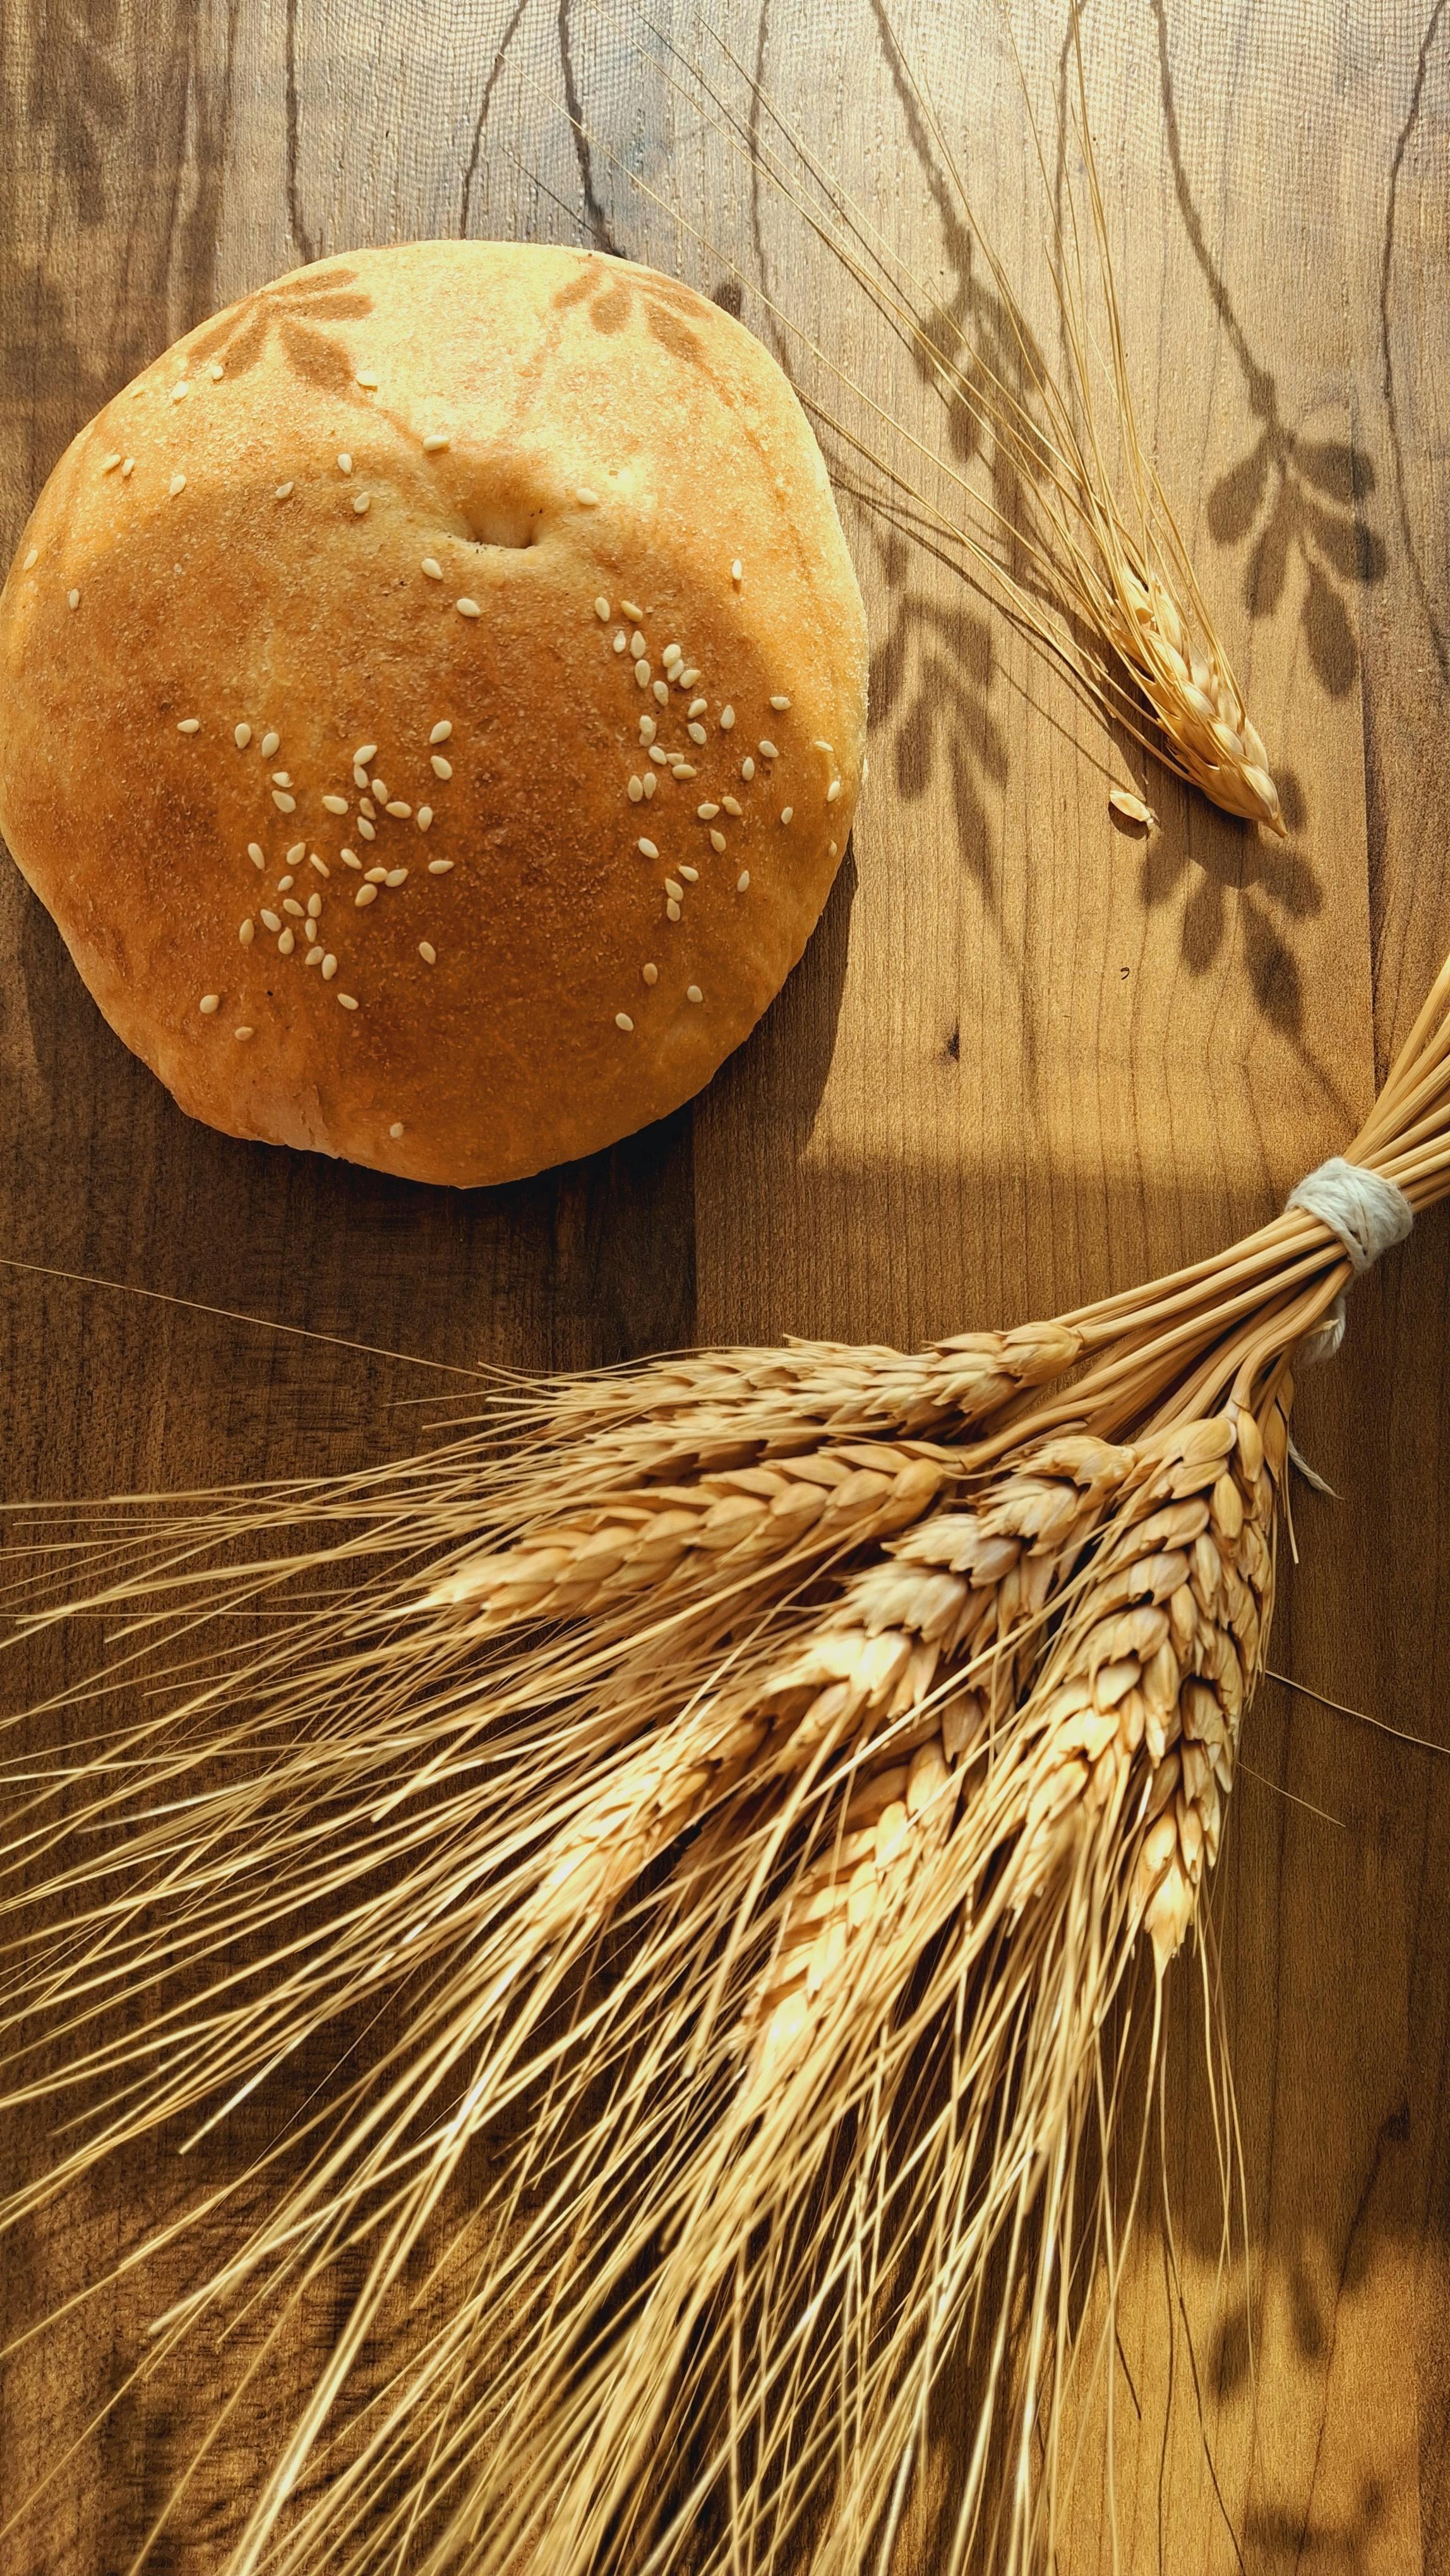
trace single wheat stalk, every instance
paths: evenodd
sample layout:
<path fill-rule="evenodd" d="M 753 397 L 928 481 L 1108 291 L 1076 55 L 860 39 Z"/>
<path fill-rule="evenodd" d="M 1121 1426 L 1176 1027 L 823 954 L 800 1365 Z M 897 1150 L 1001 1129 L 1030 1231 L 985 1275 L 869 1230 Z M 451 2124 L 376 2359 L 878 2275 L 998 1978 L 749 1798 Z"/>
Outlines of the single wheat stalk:
<path fill-rule="evenodd" d="M 803 396 L 821 423 L 919 514 L 927 533 L 963 550 L 1019 624 L 1046 649 L 1107 718 L 1225 811 L 1283 837 L 1287 830 L 1265 748 L 1205 599 L 1168 497 L 1141 440 L 1088 115 L 1079 17 L 1071 12 L 1077 110 L 1064 137 L 1079 147 L 1086 212 L 1058 206 L 1035 122 L 1031 133 L 1052 224 L 1051 288 L 1063 339 L 1063 372 L 1054 369 L 972 204 L 959 160 L 935 105 L 880 0 L 876 7 L 927 146 L 936 154 L 956 230 L 982 253 L 994 308 L 981 319 L 932 295 L 703 11 L 695 13 L 700 38 L 722 66 L 719 77 L 639 6 L 682 101 L 714 123 L 744 165 L 794 209 L 904 344 L 968 445 L 990 456 L 993 498 L 846 373 L 800 323 L 748 276 L 741 281 L 811 360 L 888 433 L 894 454 L 925 468 L 945 500 L 921 489 L 910 467 L 891 461 L 808 387 Z M 587 141 L 636 192 L 719 259 L 725 254 L 590 130 Z M 752 104 L 738 107 L 720 84 L 728 72 Z"/>
<path fill-rule="evenodd" d="M 1125 2243 L 1110 2197 L 1084 2184 L 1084 2149 L 1142 2172 L 1141 2075 L 1159 2060 L 1169 1961 L 1197 1926 L 1270 1624 L 1296 1354 L 1311 1353 L 1355 1266 L 1335 1227 L 1297 1204 L 1227 1252 L 1043 1325 L 902 1354 L 813 1344 L 689 1355 L 583 1378 L 515 1383 L 434 1454 L 348 1480 L 79 1509 L 10 1590 L 24 1627 L 110 1622 L 100 1667 L 47 1706 L 78 1711 L 74 1753 L 9 1759 L 0 2026 L 5 2101 L 57 2112 L 55 2160 L 12 2184 L 0 2220 L 13 2228 L 158 2129 L 181 2145 L 219 2126 L 309 2046 L 341 2054 L 286 2134 L 124 2259 L 141 2270 L 198 2227 L 223 2252 L 155 2323 L 139 2372 L 179 2370 L 191 2338 L 254 2322 L 245 2392 L 349 2262 L 357 2283 L 307 2396 L 260 2467 L 227 2576 L 562 2576 L 885 2566 L 907 2501 L 929 2499 L 933 2565 L 1046 2566 L 1072 2464 L 1060 2452 L 1065 2396 L 1103 2360 L 1072 2337 L 1068 2287 L 1097 2265 L 1112 2309 Z M 1450 1191 L 1450 963 L 1350 1155 L 1419 1210 Z M 947 2464 L 931 2442 L 932 2402 L 946 2380 L 971 2392 L 971 2437 Z M 137 1711 L 96 1736 L 95 1694 L 142 1686 Z M 423 2255 L 451 2288 L 433 2312 L 413 2304 Z M 186 2480 L 161 2520 L 185 2532 Z"/>

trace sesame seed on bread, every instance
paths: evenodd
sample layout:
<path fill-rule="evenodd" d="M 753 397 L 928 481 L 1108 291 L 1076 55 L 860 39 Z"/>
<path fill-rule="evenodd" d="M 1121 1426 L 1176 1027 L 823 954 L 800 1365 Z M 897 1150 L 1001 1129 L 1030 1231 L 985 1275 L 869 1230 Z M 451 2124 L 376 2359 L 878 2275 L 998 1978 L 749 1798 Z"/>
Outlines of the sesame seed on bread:
<path fill-rule="evenodd" d="M 185 337 L 104 408 L 64 454 L 40 496 L 0 600 L 0 829 L 109 1022 L 192 1115 L 235 1135 L 310 1148 L 425 1181 L 470 1185 L 507 1180 L 606 1145 L 689 1099 L 749 1031 L 803 951 L 850 832 L 864 749 L 866 662 L 863 610 L 817 445 L 781 370 L 739 322 L 684 287 L 632 264 L 560 247 L 427 242 L 349 254 L 285 276 Z"/>

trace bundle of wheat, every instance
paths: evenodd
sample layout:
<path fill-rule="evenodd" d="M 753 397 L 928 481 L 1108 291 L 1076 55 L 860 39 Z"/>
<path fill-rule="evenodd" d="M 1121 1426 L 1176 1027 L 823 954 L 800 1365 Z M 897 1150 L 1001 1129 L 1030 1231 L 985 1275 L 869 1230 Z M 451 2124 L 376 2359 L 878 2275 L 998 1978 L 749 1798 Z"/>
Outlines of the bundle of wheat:
<path fill-rule="evenodd" d="M 1134 1961 L 1152 1964 L 1149 2055 L 1160 2041 L 1163 1969 L 1196 1920 L 1269 1624 L 1296 1355 L 1333 1342 L 1343 1287 L 1450 1185 L 1450 963 L 1349 1155 L 1310 1177 L 1280 1217 L 1221 1256 L 1049 1323 L 903 1353 L 816 1344 L 717 1352 L 509 1391 L 434 1455 L 349 1480 L 103 1510 L 81 1588 L 41 1569 L 28 1620 L 123 1619 L 103 1679 L 117 1686 L 166 1655 L 171 1704 L 66 1760 L 10 1762 L 9 1868 L 43 1927 L 9 1952 L 5 2093 L 72 2117 L 52 2168 L 9 2193 L 12 2227 L 131 2139 L 209 2129 L 312 2042 L 339 2059 L 279 2140 L 192 2213 L 232 2248 L 154 2325 L 145 2370 L 230 2316 L 264 2317 L 253 2373 L 345 2261 L 357 2282 L 324 2367 L 250 2502 L 231 2575 L 472 2571 L 885 2566 L 907 2497 L 933 2494 L 935 2565 L 1029 2568 L 1052 2552 L 1062 2395 L 1075 2366 L 1069 2286 L 1099 2256 L 1112 2294 L 1123 2252 L 1109 2197 L 1083 2177 L 1123 2128 Z M 933 2452 L 932 2401 L 948 2368 L 971 2389 L 972 2437 L 948 2479 Z M 417 2258 L 443 2235 L 448 2299 L 414 2312 Z M 482 2139 L 490 2162 L 458 2213 L 462 2159 Z M 228 1643 L 259 1604 L 269 1612 L 260 1643 Z M 403 2358 L 363 2371 L 396 2331 Z"/>
<path fill-rule="evenodd" d="M 920 150 L 931 156 L 960 274 L 949 300 L 931 293 L 867 210 L 852 197 L 706 14 L 695 13 L 701 56 L 645 17 L 692 115 L 714 121 L 748 169 L 778 192 L 865 293 L 874 311 L 901 340 L 947 412 L 948 439 L 938 452 L 835 363 L 788 311 L 761 299 L 806 363 L 803 398 L 827 432 L 905 500 L 932 539 L 963 551 L 1000 600 L 1111 721 L 1224 810 L 1284 837 L 1287 829 L 1267 757 L 1157 471 L 1142 447 L 1089 121 L 1078 12 L 1070 13 L 1077 96 L 1055 184 L 1034 124 L 1032 139 L 1042 177 L 1052 243 L 1048 272 L 1064 358 L 1058 374 L 1001 259 L 980 224 L 945 123 L 881 0 L 873 1 Z M 818 370 L 887 431 L 892 455 L 885 457 L 821 391 Z M 622 177 L 688 233 L 681 213 L 621 161 Z M 1073 204 L 1066 163 L 1069 142 L 1080 153 L 1083 214 Z M 988 456 L 988 491 L 967 470 L 978 453 Z M 987 271 L 980 282 L 969 271 L 973 244 Z M 596 134 L 591 148 L 616 160 Z"/>

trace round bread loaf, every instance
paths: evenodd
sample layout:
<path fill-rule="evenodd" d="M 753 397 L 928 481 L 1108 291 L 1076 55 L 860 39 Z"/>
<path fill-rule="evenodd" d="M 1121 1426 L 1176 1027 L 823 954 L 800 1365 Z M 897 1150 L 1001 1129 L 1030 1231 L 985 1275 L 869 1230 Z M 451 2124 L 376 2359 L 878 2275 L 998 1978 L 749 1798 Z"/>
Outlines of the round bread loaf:
<path fill-rule="evenodd" d="M 311 1148 L 423 1180 L 468 1185 L 514 1178 L 614 1141 L 691 1097 L 753 1025 L 804 948 L 846 844 L 863 760 L 866 679 L 864 614 L 817 445 L 783 374 L 738 321 L 664 276 L 597 254 L 516 244 L 427 243 L 348 254 L 281 278 L 190 334 L 105 407 L 60 460 L 37 505 L 0 600 L 0 828 L 110 1023 L 191 1114 L 233 1134 Z"/>

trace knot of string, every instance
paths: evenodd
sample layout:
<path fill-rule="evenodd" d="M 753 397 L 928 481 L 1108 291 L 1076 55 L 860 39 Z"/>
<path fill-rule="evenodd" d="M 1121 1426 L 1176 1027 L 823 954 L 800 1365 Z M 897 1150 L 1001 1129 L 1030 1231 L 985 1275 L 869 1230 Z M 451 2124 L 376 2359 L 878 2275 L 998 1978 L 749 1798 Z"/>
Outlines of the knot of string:
<path fill-rule="evenodd" d="M 1341 1156 L 1332 1156 L 1299 1182 L 1286 1201 L 1286 1209 L 1298 1207 L 1321 1220 L 1342 1242 L 1356 1276 L 1362 1275 L 1392 1246 L 1407 1238 L 1415 1221 L 1412 1204 L 1396 1183 Z M 1344 1298 L 1342 1292 L 1301 1348 L 1301 1366 L 1332 1359 L 1343 1341 L 1345 1326 Z"/>
<path fill-rule="evenodd" d="M 1342 1241 L 1356 1275 L 1365 1273 L 1387 1249 L 1405 1239 L 1413 1228 L 1414 1212 L 1410 1201 L 1397 1184 L 1341 1156 L 1332 1156 L 1304 1178 L 1289 1195 L 1285 1208 L 1299 1207 L 1320 1219 Z"/>

